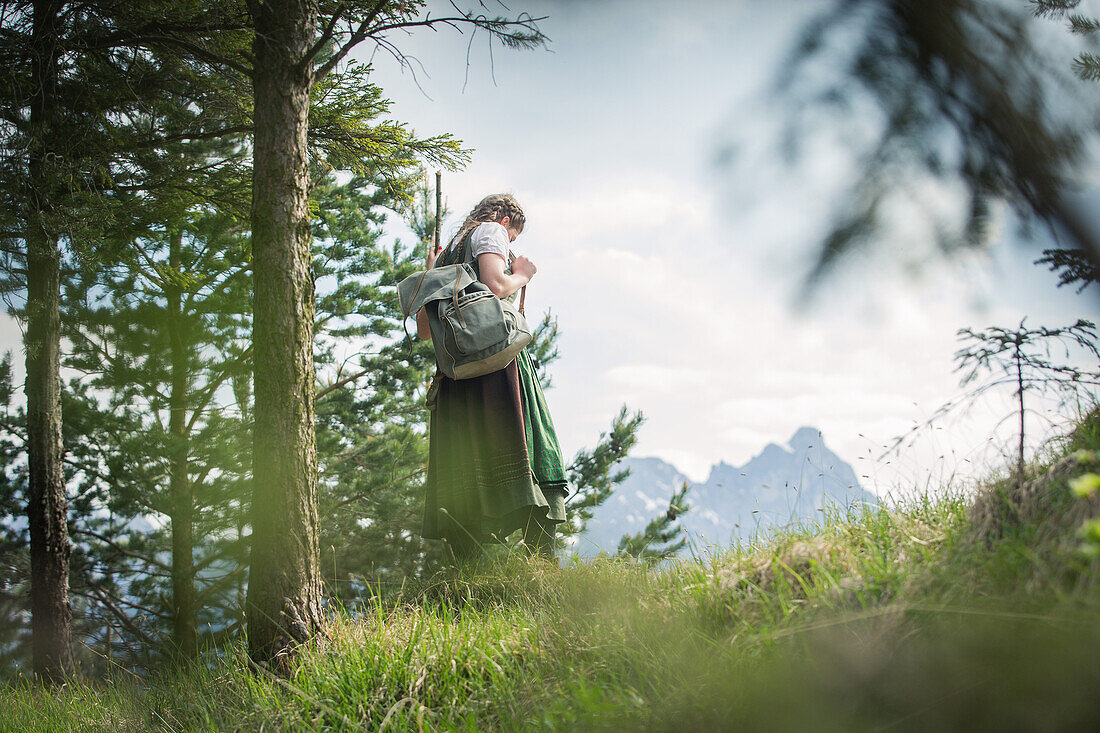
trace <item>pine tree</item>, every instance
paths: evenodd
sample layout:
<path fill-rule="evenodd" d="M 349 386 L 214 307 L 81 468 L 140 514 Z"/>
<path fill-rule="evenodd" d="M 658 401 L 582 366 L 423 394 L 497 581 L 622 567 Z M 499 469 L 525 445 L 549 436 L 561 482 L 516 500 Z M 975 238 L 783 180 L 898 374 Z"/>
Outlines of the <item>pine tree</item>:
<path fill-rule="evenodd" d="M 73 272 L 66 279 L 65 312 L 74 349 L 67 366 L 85 372 L 85 384 L 110 397 L 101 406 L 85 408 L 72 427 L 100 449 L 78 460 L 69 457 L 75 475 L 103 471 L 96 506 L 73 517 L 78 546 L 92 562 L 73 567 L 89 612 L 110 620 L 87 634 L 103 649 L 110 635 L 118 660 L 145 667 L 160 655 L 195 655 L 194 628 L 211 628 L 205 644 L 238 633 L 247 556 L 244 488 L 249 481 L 251 413 L 250 359 L 247 346 L 249 279 L 246 230 L 235 218 L 211 212 L 197 202 L 181 209 L 176 199 L 158 210 L 169 219 L 135 240 L 119 240 L 117 265 Z M 313 277 L 319 284 L 314 357 L 319 376 L 318 444 L 323 477 L 319 499 L 326 546 L 338 553 L 338 566 L 359 577 L 413 572 L 423 567 L 423 544 L 418 536 L 424 444 L 421 406 L 431 357 L 427 343 L 401 339 L 394 284 L 414 269 L 416 248 L 382 246 L 380 234 L 385 212 L 399 207 L 404 196 L 393 191 L 394 181 L 357 177 L 340 185 L 332 174 L 313 171 Z M 196 544 L 181 542 L 180 510 L 173 484 L 189 486 Z M 173 391 L 177 376 L 170 320 L 180 318 L 187 389 L 180 395 Z M 183 455 L 173 452 L 173 393 L 185 404 Z M 340 351 L 351 344 L 360 347 L 360 363 L 353 370 Z"/>
<path fill-rule="evenodd" d="M 161 68 L 160 59 L 137 53 L 119 41 L 128 34 L 119 23 L 129 5 L 110 2 L 51 0 L 15 0 L 1 3 L 0 71 L 9 94 L 0 110 L 3 146 L 2 167 L 5 292 L 14 298 L 13 312 L 26 322 L 28 449 L 30 537 L 36 673 L 56 679 L 72 671 L 68 585 L 69 542 L 62 448 L 62 406 L 59 303 L 62 273 L 68 258 L 101 256 L 96 246 L 99 233 L 128 227 L 126 204 L 142 191 L 170 186 L 173 182 L 149 178 L 140 158 L 149 159 L 148 138 L 179 139 L 204 132 L 199 129 L 146 129 L 137 124 L 148 106 L 175 93 L 178 109 L 187 110 L 197 99 L 184 93 L 190 79 L 173 74 L 180 67 Z"/>
<path fill-rule="evenodd" d="M 667 511 L 649 522 L 642 532 L 637 534 L 625 534 L 620 540 L 616 555 L 645 559 L 649 562 L 657 562 L 673 556 L 681 549 L 686 546 L 687 540 L 681 525 L 673 524 L 690 508 L 686 500 L 690 485 L 685 481 L 680 489 L 671 497 Z"/>
<path fill-rule="evenodd" d="M 252 658 L 286 671 L 287 654 L 294 645 L 311 637 L 320 626 L 319 530 L 317 516 L 312 350 L 313 288 L 309 276 L 307 143 L 309 98 L 315 84 L 329 74 L 358 43 L 397 27 L 432 26 L 437 20 L 414 21 L 419 3 L 342 3 L 325 19 L 316 0 L 248 0 L 247 6 L 253 23 L 255 64 L 252 71 L 255 122 L 252 230 L 255 271 L 255 431 L 252 548 L 248 606 L 249 641 Z M 450 22 L 472 23 L 516 46 L 534 46 L 543 39 L 522 21 L 501 26 L 467 14 Z M 339 21 L 351 23 L 343 41 L 331 54 L 321 54 L 337 37 Z"/>
<path fill-rule="evenodd" d="M 281 663 L 286 649 L 310 637 L 320 624 L 315 450 L 313 436 L 312 360 L 307 358 L 311 344 L 312 285 L 307 283 L 309 247 L 303 237 L 306 224 L 306 148 L 308 99 L 315 83 L 336 68 L 351 49 L 368 38 L 378 39 L 391 29 L 447 23 L 469 23 L 518 48 L 541 44 L 543 36 L 526 21 L 492 21 L 469 13 L 450 19 L 415 19 L 421 3 L 343 2 L 325 19 L 316 0 L 247 1 L 254 28 L 255 157 L 252 228 L 256 264 L 255 347 L 257 363 L 266 365 L 256 371 L 256 431 L 252 568 L 249 589 L 249 639 L 253 656 L 260 661 Z M 338 36 L 339 21 L 350 24 L 332 54 L 320 55 Z"/>
<path fill-rule="evenodd" d="M 115 68 L 98 49 L 89 51 L 85 43 L 89 33 L 97 32 L 105 25 L 100 4 L 45 0 L 13 0 L 0 3 L 0 69 L 7 95 L 0 110 L 3 146 L 1 183 L 5 204 L 3 218 L 6 292 L 16 291 L 23 299 L 14 312 L 23 320 L 26 369 L 29 538 L 35 674 L 48 679 L 59 680 L 73 670 L 67 573 L 71 548 L 66 525 L 67 506 L 61 444 L 62 434 L 59 296 L 63 251 L 83 235 L 87 218 L 99 218 L 87 204 L 104 187 L 103 170 L 110 138 L 105 114 L 123 104 L 103 93 L 119 80 Z"/>
<path fill-rule="evenodd" d="M 969 390 L 971 400 L 991 389 L 1004 385 L 1013 385 L 1017 408 L 1018 428 L 1017 481 L 1022 483 L 1025 469 L 1025 396 L 1029 391 L 1063 397 L 1070 395 L 1077 398 L 1082 387 L 1093 387 L 1100 383 L 1100 373 L 1056 361 L 1052 357 L 1052 347 L 1062 346 L 1069 355 L 1069 347 L 1079 348 L 1095 362 L 1100 362 L 1100 351 L 1096 343 L 1096 325 L 1082 319 L 1071 325 L 1059 328 L 1027 327 L 1024 318 L 1016 328 L 993 327 L 977 332 L 969 328 L 960 329 L 957 334 L 962 345 L 955 355 L 956 371 L 964 373 L 959 386 L 968 387 L 986 373 L 993 375 L 991 379 Z"/>
<path fill-rule="evenodd" d="M 568 481 L 575 492 L 566 504 L 570 518 L 560 530 L 563 536 L 572 537 L 583 533 L 596 508 L 600 506 L 613 494 L 615 487 L 629 476 L 629 469 L 619 465 L 638 441 L 636 433 L 645 419 L 639 411 L 630 415 L 625 405 L 613 420 L 610 431 L 601 434 L 594 449 L 580 449 L 567 470 Z"/>
<path fill-rule="evenodd" d="M 30 37 L 31 79 L 26 170 L 29 195 L 25 199 L 26 284 L 26 386 L 28 418 L 29 489 L 28 513 L 30 525 L 32 618 L 34 625 L 34 667 L 36 674 L 58 679 L 73 670 L 70 632 L 71 612 L 68 595 L 68 562 L 71 551 L 66 522 L 67 509 L 60 455 L 61 447 L 60 354 L 58 305 L 60 246 L 59 222 L 51 210 L 64 195 L 59 179 L 64 175 L 55 162 L 64 158 L 58 94 L 61 36 L 61 1 L 53 0 L 32 4 Z"/>
<path fill-rule="evenodd" d="M 119 526 L 96 533 L 115 542 L 132 532 L 125 529 L 132 516 L 160 514 L 168 520 L 167 552 L 172 583 L 168 612 L 173 620 L 172 648 L 184 659 L 197 655 L 197 617 L 199 605 L 195 587 L 196 523 L 199 537 L 216 536 L 205 515 L 222 499 L 216 486 L 226 481 L 230 467 L 209 462 L 218 444 L 231 439 L 232 428 L 218 395 L 252 366 L 247 345 L 250 328 L 247 232 L 233 217 L 207 212 L 196 206 L 182 210 L 136 238 L 118 244 L 123 254 L 116 265 L 79 273 L 67 283 L 65 315 L 71 319 L 66 334 L 74 348 L 67 365 L 88 375 L 90 386 L 109 395 L 105 413 L 129 416 L 125 443 L 115 440 L 121 459 L 146 466 L 138 483 L 121 483 L 138 492 Z M 144 554 L 148 571 L 160 566 L 156 551 Z M 203 543 L 202 553 L 214 551 L 209 543 Z M 115 469 L 130 473 L 126 466 L 116 464 Z M 214 560 L 208 556 L 199 562 L 209 565 Z"/>
<path fill-rule="evenodd" d="M 332 282 L 320 295 L 317 302 L 329 315 L 325 324 L 327 331 L 318 342 L 318 366 L 325 376 L 318 383 L 318 445 L 321 468 L 320 512 L 325 575 L 333 580 L 329 586 L 346 604 L 372 592 L 368 587 L 422 571 L 432 552 L 419 537 L 423 473 L 427 454 L 422 402 L 434 365 L 429 343 L 404 337 L 400 308 L 396 295 L 396 283 L 423 265 L 424 245 L 434 227 L 421 187 L 406 214 L 420 240 L 412 247 L 397 241 L 386 247 L 381 238 L 382 207 L 396 205 L 366 179 L 357 178 L 340 187 L 331 182 L 316 189 L 322 212 L 314 235 L 326 244 L 313 258 L 318 282 Z M 338 359 L 337 346 L 357 345 L 355 355 Z"/>

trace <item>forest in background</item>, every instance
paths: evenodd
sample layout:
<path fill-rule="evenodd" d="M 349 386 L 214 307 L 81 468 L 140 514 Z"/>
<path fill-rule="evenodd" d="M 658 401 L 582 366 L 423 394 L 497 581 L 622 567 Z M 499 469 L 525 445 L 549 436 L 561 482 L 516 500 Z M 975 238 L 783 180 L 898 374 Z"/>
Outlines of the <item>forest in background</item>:
<path fill-rule="evenodd" d="M 242 636 L 249 623 L 257 661 L 271 662 L 315 631 L 326 607 L 354 608 L 377 592 L 442 563 L 444 550 L 419 538 L 426 445 L 424 394 L 434 368 L 430 346 L 405 334 L 394 285 L 422 265 L 428 242 L 439 235 L 423 164 L 459 168 L 469 155 L 451 135 L 419 139 L 406 124 L 387 119 L 388 102 L 365 66 L 346 57 L 364 39 L 384 45 L 387 31 L 443 26 L 523 49 L 545 41 L 530 15 L 499 19 L 471 11 L 433 17 L 420 2 L 140 3 L 52 2 L 0 3 L 5 74 L 3 292 L 25 335 L 26 390 L 12 382 L 12 353 L 0 365 L 4 467 L 0 532 L 0 657 L 5 675 L 32 670 L 47 677 L 122 667 L 144 671 L 167 659 L 189 660 Z M 573 533 L 582 529 L 587 506 L 609 492 L 642 417 L 623 410 L 590 450 L 582 450 L 571 464 Z M 556 324 L 547 313 L 531 347 L 543 373 L 556 356 Z M 381 224 L 391 216 L 404 217 L 420 241 L 381 243 Z"/>

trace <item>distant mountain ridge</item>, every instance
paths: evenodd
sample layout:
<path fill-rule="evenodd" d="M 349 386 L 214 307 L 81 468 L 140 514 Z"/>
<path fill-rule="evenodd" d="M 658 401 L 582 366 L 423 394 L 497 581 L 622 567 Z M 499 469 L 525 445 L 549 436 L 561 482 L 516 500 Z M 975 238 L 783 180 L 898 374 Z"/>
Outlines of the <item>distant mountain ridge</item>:
<path fill-rule="evenodd" d="M 593 556 L 602 551 L 614 553 L 623 534 L 640 532 L 650 520 L 666 509 L 670 497 L 685 481 L 691 484 L 687 499 L 691 508 L 681 521 L 695 547 L 724 546 L 791 523 L 816 521 L 826 505 L 848 506 L 863 503 L 877 503 L 877 498 L 862 488 L 852 467 L 827 448 L 819 429 L 804 426 L 795 431 L 785 447 L 772 443 L 740 467 L 721 462 L 713 466 L 705 482 L 692 484 L 674 465 L 655 457 L 626 458 L 621 465 L 630 469 L 630 475 L 595 513 L 585 533 L 579 539 L 574 551 L 583 556 Z"/>

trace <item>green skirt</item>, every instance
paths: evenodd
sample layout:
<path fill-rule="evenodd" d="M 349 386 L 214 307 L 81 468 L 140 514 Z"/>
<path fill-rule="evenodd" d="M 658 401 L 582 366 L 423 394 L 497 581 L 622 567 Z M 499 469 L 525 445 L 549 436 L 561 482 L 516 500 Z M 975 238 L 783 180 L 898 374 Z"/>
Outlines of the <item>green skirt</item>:
<path fill-rule="evenodd" d="M 565 500 L 568 490 L 560 447 L 544 396 L 528 352 L 525 348 L 507 368 L 474 379 L 454 380 L 441 376 L 436 403 L 430 417 L 425 513 L 422 534 L 426 538 L 473 539 L 479 542 L 498 541 L 526 524 L 533 514 L 544 525 L 565 521 Z"/>

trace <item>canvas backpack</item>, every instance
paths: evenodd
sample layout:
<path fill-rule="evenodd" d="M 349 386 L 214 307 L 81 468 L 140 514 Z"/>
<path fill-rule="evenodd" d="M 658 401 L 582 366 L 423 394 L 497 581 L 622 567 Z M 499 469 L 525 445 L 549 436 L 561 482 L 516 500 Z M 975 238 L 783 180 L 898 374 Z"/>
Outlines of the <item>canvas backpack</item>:
<path fill-rule="evenodd" d="M 480 280 L 469 248 L 464 241 L 465 255 L 459 263 L 430 269 L 410 275 L 397 286 L 402 312 L 406 319 L 424 307 L 426 311 L 438 369 L 450 379 L 468 379 L 497 371 L 507 366 L 532 339 L 532 334 L 522 311 L 522 299 L 519 310 L 510 302 L 499 298 Z"/>

